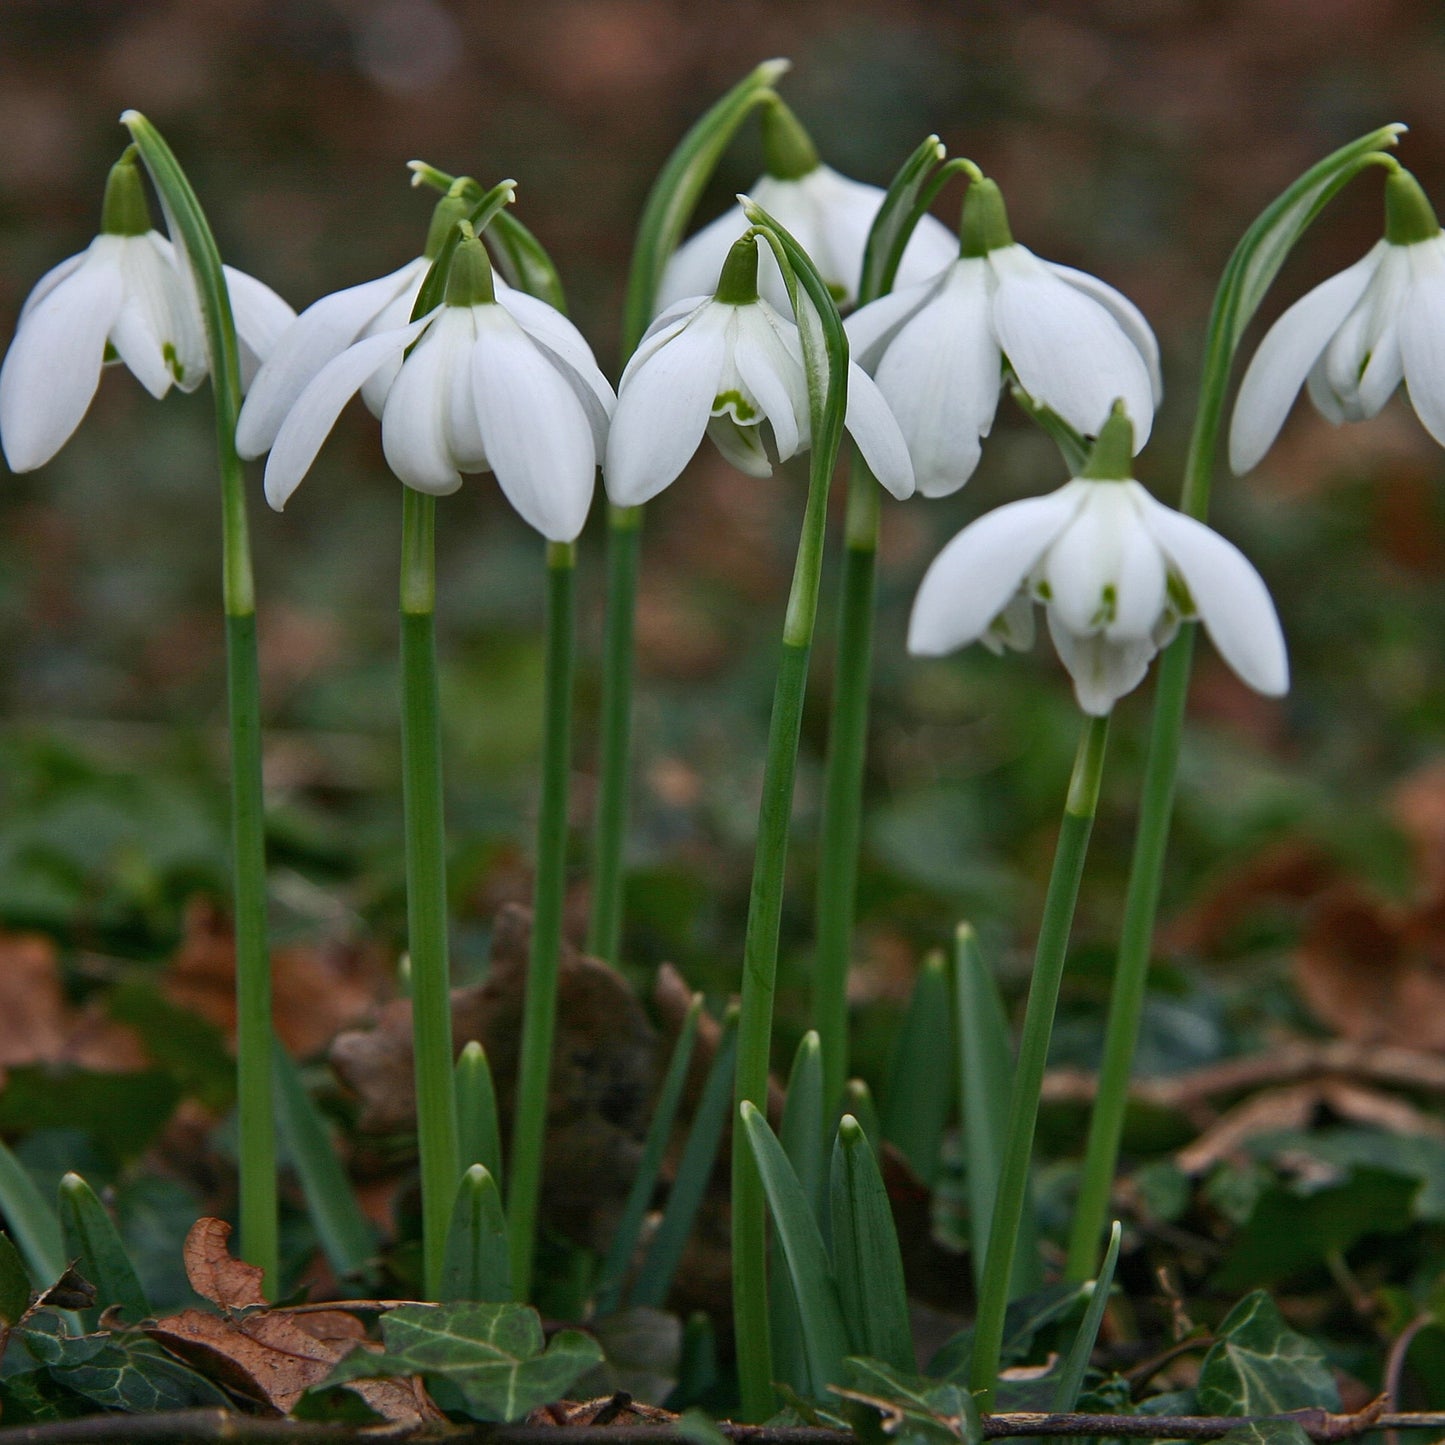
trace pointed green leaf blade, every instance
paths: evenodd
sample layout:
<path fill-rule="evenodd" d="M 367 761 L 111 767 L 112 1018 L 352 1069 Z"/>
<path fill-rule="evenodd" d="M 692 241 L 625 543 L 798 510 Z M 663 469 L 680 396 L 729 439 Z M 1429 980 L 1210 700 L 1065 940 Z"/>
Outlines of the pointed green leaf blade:
<path fill-rule="evenodd" d="M 881 1122 L 884 1138 L 900 1150 L 918 1177 L 929 1186 L 936 1180 L 943 1133 L 953 1101 L 955 1070 L 948 977 L 943 954 L 934 954 L 924 959 L 894 1051 L 881 1105 Z"/>
<path fill-rule="evenodd" d="M 507 1302 L 512 1297 L 507 1229 L 503 1205 L 495 1180 L 483 1164 L 473 1164 L 465 1171 L 457 1192 L 447 1238 L 442 1268 L 441 1293 L 442 1302 L 459 1301 Z"/>
<path fill-rule="evenodd" d="M 1053 1406 L 1055 1413 L 1067 1413 L 1075 1410 L 1107 1306 L 1121 1241 L 1121 1224 L 1116 1220 L 1111 1229 L 1109 1245 L 1084 1316 L 1071 1346 L 1056 1388 Z"/>
<path fill-rule="evenodd" d="M 57 1217 L 27 1171 L 7 1146 L 0 1142 L 0 1213 L 4 1216 L 9 1233 L 30 1271 L 32 1283 L 44 1287 L 58 1279 L 65 1268 L 66 1259 L 61 1229 Z"/>
<path fill-rule="evenodd" d="M 922 213 L 924 188 L 947 153 L 937 135 L 930 135 L 916 148 L 896 174 L 873 221 L 865 247 L 858 297 L 859 307 L 891 291 L 904 252 Z"/>
<path fill-rule="evenodd" d="M 502 210 L 494 216 L 487 233 L 499 266 L 508 284 L 546 302 L 565 316 L 567 312 L 566 296 L 557 269 L 549 254 L 531 231 L 508 211 Z"/>
<path fill-rule="evenodd" d="M 73 1171 L 62 1178 L 58 1193 L 58 1210 L 66 1255 L 75 1261 L 75 1269 L 96 1287 L 98 1307 L 121 1306 L 128 1324 L 135 1325 L 153 1313 L 132 1262 L 111 1216 L 85 1180 Z"/>
<path fill-rule="evenodd" d="M 830 1192 L 833 1250 L 840 1302 L 854 1352 L 883 1362 L 899 1372 L 912 1373 L 916 1368 L 901 1254 L 889 1199 L 874 1154 L 856 1118 L 845 1114 L 839 1128 L 832 1155 Z"/>
<path fill-rule="evenodd" d="M 481 1044 L 474 1040 L 468 1042 L 457 1059 L 454 1073 L 458 1127 L 459 1156 L 464 1166 L 479 1164 L 485 1166 L 500 1189 L 502 1182 L 502 1156 L 495 1086 L 488 1059 Z"/>
<path fill-rule="evenodd" d="M 812 1396 L 820 1399 L 829 1385 L 841 1377 L 841 1362 L 847 1351 L 847 1337 L 830 1262 L 811 1205 L 776 1137 L 757 1108 L 745 1100 L 740 1108 L 740 1121 L 757 1167 L 781 1244 L 799 1315 Z"/>
<path fill-rule="evenodd" d="M 0 1231 L 0 1326 L 12 1327 L 21 1319 L 29 1305 L 32 1291 L 29 1276 L 22 1258 L 8 1234 Z"/>

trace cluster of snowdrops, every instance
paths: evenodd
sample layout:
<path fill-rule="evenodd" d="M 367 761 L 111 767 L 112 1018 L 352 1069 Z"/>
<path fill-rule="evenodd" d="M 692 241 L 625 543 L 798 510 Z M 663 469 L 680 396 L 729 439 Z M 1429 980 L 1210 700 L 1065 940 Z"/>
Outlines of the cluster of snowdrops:
<path fill-rule="evenodd" d="M 845 539 L 855 561 L 876 550 L 879 488 L 900 500 L 952 494 L 973 475 L 1005 390 L 1057 443 L 1071 478 L 1055 491 L 998 508 L 963 529 L 922 577 L 908 632 L 913 653 L 1030 647 L 1038 603 L 1085 717 L 1047 901 L 991 1199 L 979 1202 L 980 1305 L 971 1381 L 983 1404 L 991 1400 L 1058 984 L 1102 770 L 1108 713 L 1167 648 L 1139 833 L 1155 840 L 1136 857 L 1068 1270 L 1078 1280 L 1096 1277 L 1143 990 L 1189 666 L 1187 623 L 1198 620 L 1244 683 L 1274 697 L 1289 686 L 1285 641 L 1264 581 L 1237 548 L 1204 524 L 1214 439 L 1239 338 L 1292 245 L 1342 186 L 1374 166 L 1385 170 L 1385 236 L 1361 261 L 1287 308 L 1260 345 L 1235 399 L 1228 449 L 1236 473 L 1264 457 L 1301 388 L 1333 422 L 1374 416 L 1404 382 L 1422 423 L 1445 443 L 1445 238 L 1417 182 L 1388 154 L 1401 127 L 1387 126 L 1325 158 L 1268 206 L 1237 249 L 1220 284 L 1181 510 L 1157 502 L 1133 476 L 1163 394 L 1158 345 L 1140 310 L 1105 281 L 1042 259 L 1013 239 L 999 185 L 928 137 L 885 191 L 833 172 L 772 87 L 786 66 L 763 65 L 701 118 L 660 173 L 638 234 L 621 375 L 615 389 L 560 306 L 560 286 L 541 245 L 509 214 L 513 182 L 489 189 L 414 162 L 415 178 L 441 192 L 422 253 L 398 269 L 294 310 L 260 281 L 224 266 L 178 162 L 143 116 L 126 113 L 133 141 L 109 174 L 98 238 L 36 283 L 0 369 L 0 444 L 13 471 L 43 467 L 82 422 L 107 363 L 123 362 L 155 397 L 214 378 L 221 438 L 235 829 L 242 1250 L 275 1281 L 276 1243 L 262 803 L 252 587 L 239 457 L 265 459 L 265 498 L 286 506 L 354 395 L 379 418 L 386 461 L 404 486 L 401 607 L 406 840 L 426 1287 L 436 1298 L 465 1166 L 452 1079 L 444 856 L 434 639 L 433 501 L 484 471 L 548 545 L 548 662 L 534 931 L 508 1181 L 509 1291 L 526 1300 L 533 1266 L 565 863 L 572 546 L 591 514 L 599 468 L 609 503 L 609 593 L 591 951 L 614 961 L 621 929 L 633 606 L 639 509 L 681 476 L 705 437 L 751 478 L 809 451 L 810 482 L 774 700 L 742 974 L 735 1103 L 733 1231 L 739 1382 L 745 1411 L 766 1414 L 772 1371 L 763 1183 L 773 984 L 799 722 L 817 600 L 828 483 L 845 429 L 856 450 Z M 820 1039 L 825 1115 L 836 1118 L 848 1069 L 846 1003 L 871 638 L 870 562 L 842 579 L 844 616 L 823 817 L 813 1020 Z M 689 215 L 730 137 L 750 113 L 761 116 L 767 172 L 733 208 L 683 241 Z M 929 211 L 950 179 L 966 184 L 956 231 Z M 142 172 L 160 192 L 170 236 L 154 229 Z"/>

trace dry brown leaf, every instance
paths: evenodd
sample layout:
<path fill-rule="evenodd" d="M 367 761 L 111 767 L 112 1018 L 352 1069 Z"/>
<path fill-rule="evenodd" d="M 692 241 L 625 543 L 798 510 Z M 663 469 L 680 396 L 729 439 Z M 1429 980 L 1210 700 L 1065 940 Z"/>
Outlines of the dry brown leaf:
<path fill-rule="evenodd" d="M 232 1257 L 228 1245 L 233 1227 L 222 1219 L 202 1216 L 190 1229 L 183 1247 L 183 1258 L 188 1280 L 196 1293 L 225 1310 L 237 1310 L 266 1304 L 262 1288 L 263 1270 Z"/>

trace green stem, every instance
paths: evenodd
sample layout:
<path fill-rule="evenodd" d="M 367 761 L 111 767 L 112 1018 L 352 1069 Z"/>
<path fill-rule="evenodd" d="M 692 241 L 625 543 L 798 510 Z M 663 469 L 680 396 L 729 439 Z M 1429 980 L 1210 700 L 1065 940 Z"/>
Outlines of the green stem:
<path fill-rule="evenodd" d="M 822 1042 L 825 1112 L 840 1099 L 849 1068 L 847 986 L 855 913 L 863 781 L 865 767 L 871 673 L 876 562 L 880 518 L 879 485 L 856 455 L 850 474 L 839 607 L 837 654 L 822 808 L 812 1020 Z"/>
<path fill-rule="evenodd" d="M 404 487 L 400 597 L 405 837 L 415 1074 L 422 1191 L 424 1279 L 427 1298 L 439 1298 L 447 1234 L 459 1176 L 459 1151 L 455 1102 L 448 951 L 445 840 L 435 628 L 435 498 Z"/>
<path fill-rule="evenodd" d="M 547 548 L 548 590 L 547 596 L 544 725 L 534 913 L 518 1075 L 507 1210 L 514 1297 L 525 1302 L 530 1293 L 538 1215 L 563 918 L 573 682 L 575 545 L 550 541 Z"/>
<path fill-rule="evenodd" d="M 771 717 L 745 941 L 734 1115 L 745 1100 L 766 1112 L 778 944 L 798 745 L 808 665 L 817 608 L 829 473 L 815 458 L 788 605 Z M 772 1365 L 766 1267 L 766 1212 L 761 1180 L 743 1129 L 733 1128 L 733 1285 L 739 1379 L 743 1418 L 762 1419 L 772 1412 Z"/>
<path fill-rule="evenodd" d="M 976 1323 L 970 1385 L 982 1410 L 991 1408 L 997 1376 L 1018 1232 L 1027 1190 L 1039 1101 L 1071 926 L 1096 806 L 1107 739 L 1108 718 L 1091 718 L 1085 727 L 1076 756 L 1036 948 L 1036 956 L 1011 1095 L 1006 1144 L 990 1230 Z"/>
<path fill-rule="evenodd" d="M 623 866 L 628 807 L 630 735 L 634 660 L 635 608 L 643 508 L 608 507 L 607 592 L 602 687 L 598 798 L 595 824 L 591 914 L 586 946 L 589 953 L 613 965 L 617 962 L 623 914 L 624 892 Z"/>

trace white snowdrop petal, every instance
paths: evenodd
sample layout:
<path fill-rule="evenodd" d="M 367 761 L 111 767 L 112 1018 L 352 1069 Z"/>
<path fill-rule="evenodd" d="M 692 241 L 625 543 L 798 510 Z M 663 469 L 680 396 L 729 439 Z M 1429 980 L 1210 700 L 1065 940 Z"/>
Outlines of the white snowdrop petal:
<path fill-rule="evenodd" d="M 1281 696 L 1288 690 L 1289 674 L 1286 646 L 1279 620 L 1263 579 L 1239 549 L 1205 525 L 1150 498 L 1144 512 L 1146 524 L 1188 587 L 1198 615 L 1223 659 L 1251 688 L 1267 696 Z"/>
<path fill-rule="evenodd" d="M 706 430 L 706 434 L 729 464 L 746 475 L 760 479 L 770 478 L 773 473 L 772 462 L 764 444 L 764 425 L 739 425 L 729 413 L 710 418 Z"/>
<path fill-rule="evenodd" d="M 99 383 L 106 338 L 121 305 L 123 283 L 119 266 L 103 263 L 76 268 L 35 305 L 19 327 L 0 368 L 0 439 L 9 467 L 17 473 L 32 470 L 51 459 L 75 431 L 89 406 Z"/>
<path fill-rule="evenodd" d="M 699 296 L 711 296 L 715 291 L 723 265 L 730 247 L 746 231 L 748 223 L 739 206 L 735 205 L 683 242 L 667 261 L 655 301 L 656 312 L 661 313 L 681 299 Z"/>
<path fill-rule="evenodd" d="M 1382 259 L 1385 242 L 1380 242 L 1360 261 L 1312 290 L 1286 310 L 1269 330 L 1248 366 L 1237 396 L 1230 429 L 1229 448 L 1231 470 L 1240 476 L 1259 463 L 1274 441 L 1303 382 L 1310 375 L 1312 397 L 1320 404 L 1319 389 L 1327 383 L 1322 370 L 1317 381 L 1311 373 L 1333 336 L 1363 294 Z"/>
<path fill-rule="evenodd" d="M 1122 527 L 1118 545 L 1116 574 L 1113 583 L 1114 595 L 1113 618 L 1104 628 L 1109 640 L 1116 643 L 1150 637 L 1167 602 L 1167 579 L 1165 557 L 1134 506 L 1130 506 L 1127 524 Z M 1110 484 L 1126 489 L 1144 491 L 1137 483 Z"/>
<path fill-rule="evenodd" d="M 402 329 L 365 338 L 329 361 L 304 389 L 282 423 L 269 454 L 265 471 L 265 492 L 269 505 L 281 511 L 310 467 L 345 404 L 368 377 L 389 360 L 398 358 L 432 321 L 431 314 Z"/>
<path fill-rule="evenodd" d="M 584 411 L 566 381 L 512 319 L 495 307 L 478 307 L 479 336 L 472 363 L 474 391 L 486 455 L 502 490 L 522 517 L 549 541 L 574 541 L 586 521 L 594 487 L 596 463 L 592 433 Z"/>
<path fill-rule="evenodd" d="M 1367 364 L 1357 383 L 1356 390 L 1359 408 L 1363 420 L 1377 415 L 1399 386 L 1405 374 L 1398 325 L 1393 321 L 1387 325 L 1374 344 Z"/>
<path fill-rule="evenodd" d="M 17 321 L 17 331 L 31 311 L 62 282 L 86 262 L 91 251 L 87 249 L 62 261 L 42 275 L 25 299 Z"/>
<path fill-rule="evenodd" d="M 935 277 L 927 281 L 904 288 L 897 288 L 856 311 L 844 321 L 852 359 L 873 375 L 885 349 L 899 331 L 947 282 L 946 277 Z"/>
<path fill-rule="evenodd" d="M 517 321 L 525 332 L 573 372 L 596 400 L 605 417 L 609 417 L 616 401 L 615 393 L 598 366 L 591 348 L 577 327 L 551 305 L 522 291 L 509 288 L 498 292 L 498 301 Z"/>
<path fill-rule="evenodd" d="M 767 321 L 752 307 L 740 307 L 737 316 L 738 323 L 732 354 L 741 382 L 756 400 L 762 414 L 772 425 L 779 460 L 785 460 L 797 451 L 803 438 L 795 405 L 794 392 L 785 378 L 786 373 L 799 371 L 799 366 L 788 353 Z"/>
<path fill-rule="evenodd" d="M 926 571 L 911 612 L 907 645 L 911 654 L 944 655 L 978 639 L 1013 598 L 1023 580 L 1083 501 L 1073 482 L 1047 496 L 1023 500 L 996 509 L 970 525 L 949 542 Z"/>
<path fill-rule="evenodd" d="M 1086 715 L 1107 716 L 1116 701 L 1136 688 L 1143 679 L 1157 650 L 1151 638 L 1115 644 L 1102 634 L 1078 636 L 1069 631 L 1050 608 L 1048 615 L 1050 635 L 1060 659 L 1072 678 L 1077 702 Z"/>
<path fill-rule="evenodd" d="M 1120 484 L 1080 482 L 1084 502 L 1066 529 L 1062 531 L 1045 556 L 1041 569 L 1049 590 L 1048 609 L 1072 634 L 1083 635 L 1102 630 L 1106 605 L 1106 589 L 1116 587 L 1122 543 L 1121 525 L 1127 525 L 1127 507 Z"/>
<path fill-rule="evenodd" d="M 459 368 L 465 373 L 465 351 L 471 340 L 469 325 L 461 335 L 455 322 L 467 323 L 459 308 L 446 307 L 404 361 L 388 394 L 382 417 L 383 450 L 389 467 L 403 483 L 422 493 L 447 496 L 461 487 L 462 479 L 449 443 L 447 422 L 452 403 L 450 380 Z"/>
<path fill-rule="evenodd" d="M 229 266 L 222 267 L 231 301 L 238 340 L 243 349 L 250 352 L 257 366 L 264 363 L 273 351 L 280 337 L 297 319 L 295 310 L 270 287 L 256 278 Z"/>
<path fill-rule="evenodd" d="M 699 310 L 665 345 L 657 348 L 646 361 L 624 376 L 609 432 L 604 475 L 609 497 L 619 506 L 635 506 L 647 501 L 676 479 L 698 447 L 708 423 L 724 362 L 728 307 L 712 304 Z"/>
<path fill-rule="evenodd" d="M 899 500 L 909 497 L 915 489 L 914 475 L 906 441 L 892 412 L 875 382 L 857 364 L 849 363 L 845 425 L 874 478 Z"/>
<path fill-rule="evenodd" d="M 998 285 L 993 298 L 992 321 L 1000 346 L 1024 390 L 1086 436 L 1097 436 L 1115 401 L 1122 398 L 1134 427 L 1136 452 L 1143 447 L 1152 426 L 1153 389 L 1145 359 L 1107 310 L 1080 290 L 1059 278 L 1023 247 L 1016 244 L 988 253 Z"/>
<path fill-rule="evenodd" d="M 1143 358 L 1150 375 L 1153 400 L 1156 408 L 1162 399 L 1163 391 L 1162 370 L 1158 342 L 1147 320 L 1137 306 L 1114 287 L 1083 271 L 1056 262 L 1044 262 L 1048 269 L 1104 308 L 1120 327 Z"/>
<path fill-rule="evenodd" d="M 1410 400 L 1421 422 L 1438 443 L 1445 445 L 1445 275 L 1436 274 L 1420 279 L 1411 290 L 1410 303 L 1399 323 L 1401 351 Z"/>
<path fill-rule="evenodd" d="M 958 267 L 928 305 L 919 309 L 894 336 L 875 372 L 875 378 L 907 444 L 918 491 L 928 497 L 947 495 L 962 486 L 976 469 L 981 450 L 980 439 L 991 427 L 1000 387 L 1001 357 L 987 320 L 986 277 L 981 267 Z"/>
<path fill-rule="evenodd" d="M 895 279 L 895 289 L 906 287 L 937 277 L 940 272 L 959 257 L 959 239 L 956 233 L 931 214 L 925 214 L 920 219 L 904 251 Z"/>
<path fill-rule="evenodd" d="M 129 288 L 108 338 L 118 357 L 153 398 L 163 398 L 176 380 L 163 349 L 170 339 L 162 335 L 158 327 L 169 320 L 169 310 L 162 305 L 159 309 L 153 300 Z"/>
<path fill-rule="evenodd" d="M 320 368 L 360 337 L 383 307 L 411 283 L 413 267 L 324 296 L 301 312 L 276 341 L 248 391 L 237 425 L 237 447 L 242 457 L 256 457 L 268 450 L 288 410 Z"/>

